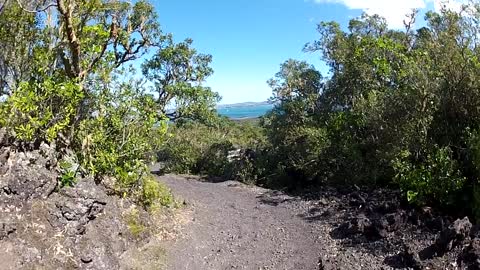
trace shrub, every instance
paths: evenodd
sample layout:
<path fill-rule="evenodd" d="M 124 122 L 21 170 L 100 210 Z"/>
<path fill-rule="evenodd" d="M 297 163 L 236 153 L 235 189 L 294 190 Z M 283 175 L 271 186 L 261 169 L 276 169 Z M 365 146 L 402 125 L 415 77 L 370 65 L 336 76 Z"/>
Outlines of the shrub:
<path fill-rule="evenodd" d="M 473 183 L 471 188 L 471 192 L 472 192 L 469 204 L 473 205 L 472 206 L 472 214 L 478 223 L 480 220 L 480 182 L 477 180 L 480 175 L 480 134 L 478 130 L 472 131 L 469 129 L 467 129 L 468 139 L 468 148 L 471 164 L 475 173 L 474 174 L 475 181 Z"/>
<path fill-rule="evenodd" d="M 164 206 L 168 207 L 174 205 L 174 199 L 168 188 L 163 184 L 159 182 L 152 176 L 147 176 L 149 177 L 144 177 L 141 189 L 140 200 L 145 207 L 149 208 L 157 205 L 160 206 Z"/>
<path fill-rule="evenodd" d="M 152 182 L 144 179 L 150 177 L 147 164 L 155 158 L 151 153 L 163 142 L 166 132 L 166 121 L 158 116 L 154 99 L 133 81 L 123 82 L 114 82 L 106 88 L 96 91 L 93 85 L 89 95 L 89 102 L 82 107 L 83 113 L 77 112 L 79 104 L 85 102 L 84 93 L 76 83 L 58 83 L 51 79 L 41 82 L 25 82 L 4 101 L 0 103 L 0 126 L 4 127 L 16 139 L 16 143 L 34 148 L 42 142 L 48 142 L 56 145 L 59 150 L 59 163 L 50 165 L 58 170 L 60 187 L 75 185 L 78 174 L 89 174 L 99 180 L 106 176 L 111 176 L 117 181 L 115 187 L 118 194 L 134 195 L 148 205 L 153 202 L 151 198 L 161 198 L 166 196 L 160 186 L 149 185 L 145 191 L 141 184 Z"/>
<path fill-rule="evenodd" d="M 273 171 L 269 181 L 274 186 L 277 184 L 289 186 L 302 186 L 320 182 L 323 178 L 321 176 L 322 172 L 321 158 L 329 144 L 327 134 L 323 128 L 299 126 L 294 128 L 290 128 L 278 131 L 274 140 L 280 142 L 277 144 L 272 143 L 272 147 L 268 148 L 267 166 L 266 171 Z M 277 183 L 273 182 L 280 181 Z"/>
<path fill-rule="evenodd" d="M 134 237 L 139 237 L 147 228 L 142 222 L 140 217 L 140 213 L 138 209 L 136 208 L 132 208 L 130 209 L 124 213 L 124 218 L 128 228 L 131 233 Z"/>
<path fill-rule="evenodd" d="M 323 172 L 320 166 L 320 161 L 325 150 L 329 144 L 327 130 L 317 123 L 313 115 L 306 110 L 306 101 L 296 99 L 285 101 L 279 104 L 261 120 L 261 125 L 266 131 L 266 135 L 268 139 L 267 157 L 265 163 L 266 180 L 267 184 L 274 186 L 288 186 L 290 187 L 311 184 L 320 180 L 320 174 Z"/>
<path fill-rule="evenodd" d="M 71 161 L 67 160 L 61 160 L 59 163 L 59 171 L 60 175 L 59 180 L 60 187 L 66 187 L 64 186 L 70 187 L 74 186 L 76 184 L 77 178 L 76 180 L 78 170 L 78 166 L 75 166 Z"/>
<path fill-rule="evenodd" d="M 96 103 L 92 105 L 92 114 L 89 118 L 82 121 L 77 132 L 75 148 L 81 165 L 86 171 L 97 179 L 104 175 L 116 177 L 118 193 L 131 193 L 142 182 L 142 178 L 148 175 L 148 169 L 147 165 L 153 158 L 149 153 L 159 146 L 163 139 L 166 131 L 166 121 L 159 119 L 155 107 L 153 98 L 133 86 L 132 82 L 126 82 L 114 87 L 115 91 L 99 91 L 94 99 Z"/>
<path fill-rule="evenodd" d="M 227 179 L 246 180 L 255 178 L 257 173 L 253 172 L 251 162 L 242 157 L 236 158 L 232 156 L 228 157 L 230 152 L 236 150 L 241 155 L 247 150 L 254 152 L 262 147 L 264 143 L 264 139 L 262 131 L 260 127 L 250 123 L 237 123 L 224 119 L 218 119 L 214 124 L 209 125 L 193 122 L 189 122 L 172 126 L 166 143 L 160 148 L 159 153 L 160 160 L 164 162 L 165 166 L 164 171 L 168 172 L 192 174 L 201 174 L 213 177 L 222 177 Z"/>
<path fill-rule="evenodd" d="M 227 141 L 216 142 L 212 142 L 207 148 L 201 156 L 201 158 L 197 161 L 197 165 L 199 172 L 206 174 L 210 176 L 214 176 L 230 178 L 233 176 L 232 173 L 233 168 L 232 165 L 232 160 L 229 160 L 229 152 L 235 149 L 231 141 L 225 140 Z"/>
<path fill-rule="evenodd" d="M 459 165 L 452 157 L 452 152 L 450 148 L 434 146 L 432 150 L 426 155 L 426 159 L 421 161 L 415 160 L 407 150 L 400 153 L 399 157 L 395 160 L 393 164 L 396 174 L 395 178 L 409 201 L 416 204 L 435 203 L 439 204 L 443 206 L 448 206 L 454 204 L 459 191 L 461 191 L 466 180 L 459 169 Z"/>
<path fill-rule="evenodd" d="M 83 98 L 83 93 L 78 85 L 73 82 L 57 82 L 52 79 L 48 79 L 42 82 L 23 82 L 19 86 L 5 102 L 0 103 L 0 126 L 6 127 L 18 141 L 25 143 L 38 144 L 43 141 L 53 142 L 60 136 L 65 137 L 69 131 L 73 119 L 76 115 L 78 106 Z"/>

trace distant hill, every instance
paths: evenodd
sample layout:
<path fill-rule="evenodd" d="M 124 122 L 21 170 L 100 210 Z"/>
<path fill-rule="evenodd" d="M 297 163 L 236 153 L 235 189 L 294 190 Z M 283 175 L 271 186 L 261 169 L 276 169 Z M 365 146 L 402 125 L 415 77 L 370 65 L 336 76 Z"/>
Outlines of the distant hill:
<path fill-rule="evenodd" d="M 222 108 L 228 108 L 247 107 L 253 107 L 269 105 L 273 104 L 269 101 L 264 101 L 262 102 L 246 102 L 231 104 L 225 104 L 217 105 L 217 108 L 221 109 Z"/>

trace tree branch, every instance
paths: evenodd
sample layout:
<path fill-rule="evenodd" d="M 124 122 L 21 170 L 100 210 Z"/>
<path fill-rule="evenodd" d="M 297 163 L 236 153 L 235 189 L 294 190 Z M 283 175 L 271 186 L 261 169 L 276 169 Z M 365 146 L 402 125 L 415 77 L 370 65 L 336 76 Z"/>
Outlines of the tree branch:
<path fill-rule="evenodd" d="M 58 50 L 63 64 L 65 68 L 66 75 L 71 78 L 75 76 L 72 70 L 72 67 L 70 62 L 65 55 L 65 53 L 60 47 Z"/>
<path fill-rule="evenodd" d="M 75 29 L 74 29 L 72 9 L 70 5 L 65 6 L 64 0 L 57 0 L 58 9 L 63 18 L 65 24 L 65 28 L 72 58 L 71 64 L 73 68 L 74 73 L 74 77 L 82 79 L 80 76 L 81 75 L 80 58 L 81 51 L 80 48 L 80 44 L 76 35 Z"/>
<path fill-rule="evenodd" d="M 129 61 L 134 60 L 138 57 L 137 55 L 140 51 L 143 47 L 144 48 L 147 43 L 147 41 L 146 40 L 142 40 L 138 46 L 133 50 L 134 45 L 126 46 L 123 43 L 122 46 L 124 47 L 125 51 L 118 60 L 118 57 L 117 59 L 116 66 L 117 68 L 121 66 L 124 63 Z M 117 53 L 114 54 L 117 55 Z"/>
<path fill-rule="evenodd" d="M 8 1 L 9 0 L 5 0 L 2 2 L 4 3 L 0 5 L 0 14 L 2 12 Z"/>
<path fill-rule="evenodd" d="M 22 4 L 20 0 L 16 0 L 17 3 L 22 10 L 29 13 L 37 13 L 44 12 L 50 8 L 51 7 L 57 6 L 57 4 L 55 3 L 51 3 L 48 5 L 40 9 L 36 10 L 30 10 L 25 8 Z M 5 3 L 0 9 L 0 11 L 4 8 L 2 7 L 6 4 L 6 0 Z"/>

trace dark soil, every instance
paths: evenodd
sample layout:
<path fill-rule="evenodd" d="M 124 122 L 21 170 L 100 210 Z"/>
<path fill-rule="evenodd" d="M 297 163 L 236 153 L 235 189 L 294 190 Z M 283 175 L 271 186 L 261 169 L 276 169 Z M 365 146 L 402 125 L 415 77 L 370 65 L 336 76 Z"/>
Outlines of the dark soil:
<path fill-rule="evenodd" d="M 456 221 L 439 215 L 429 208 L 416 209 L 406 209 L 399 204 L 399 193 L 387 190 L 363 191 L 359 189 L 343 191 L 329 188 L 322 189 L 307 195 L 296 196 L 230 181 L 219 183 L 203 182 L 199 178 L 168 175 L 159 178 L 171 188 L 175 195 L 185 200 L 188 222 L 177 239 L 167 244 L 167 269 L 377 269 L 479 269 L 480 255 L 480 239 L 476 237 L 479 231 L 466 219 Z"/>

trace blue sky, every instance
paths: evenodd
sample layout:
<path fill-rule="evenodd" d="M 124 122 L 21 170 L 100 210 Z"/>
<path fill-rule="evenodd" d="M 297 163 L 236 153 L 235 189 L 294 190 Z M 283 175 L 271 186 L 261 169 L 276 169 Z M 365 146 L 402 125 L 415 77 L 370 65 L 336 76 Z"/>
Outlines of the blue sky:
<path fill-rule="evenodd" d="M 190 37 L 194 40 L 194 47 L 200 52 L 213 55 L 212 67 L 215 71 L 214 75 L 205 83 L 223 96 L 221 103 L 225 104 L 250 101 L 264 101 L 271 95 L 271 91 L 266 83 L 279 69 L 280 64 L 290 58 L 305 60 L 315 65 L 324 75 L 328 70 L 320 59 L 320 54 L 302 53 L 304 44 L 317 38 L 316 25 L 321 21 L 335 20 L 345 27 L 350 19 L 359 16 L 362 12 L 379 13 L 385 17 L 391 27 L 400 27 L 404 16 L 412 7 L 424 10 L 438 8 L 438 0 L 222 0 L 152 0 L 158 11 L 163 31 L 172 33 L 177 41 Z M 455 8 L 460 3 L 450 0 L 449 7 Z"/>

